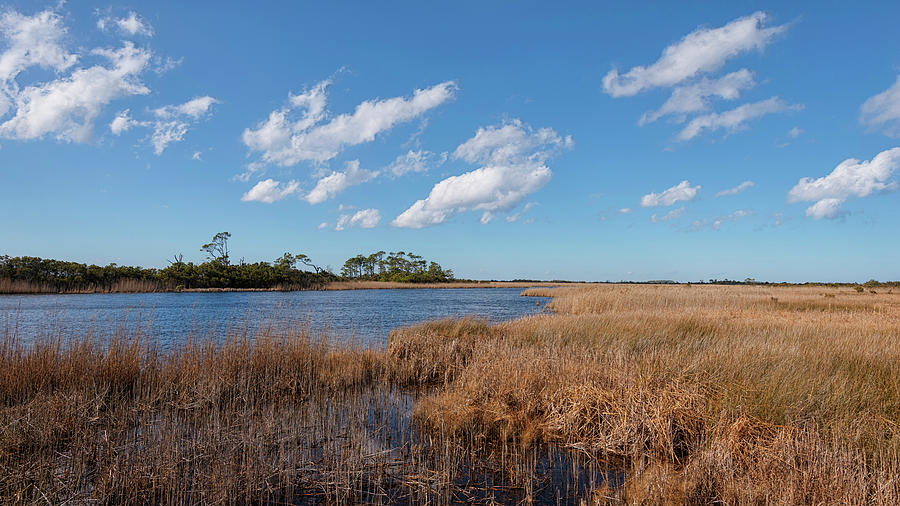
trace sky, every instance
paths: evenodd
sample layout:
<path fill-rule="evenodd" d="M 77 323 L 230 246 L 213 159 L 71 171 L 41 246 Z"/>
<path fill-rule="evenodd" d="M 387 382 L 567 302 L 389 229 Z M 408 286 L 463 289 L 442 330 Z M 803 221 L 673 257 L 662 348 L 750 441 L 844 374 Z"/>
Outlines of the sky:
<path fill-rule="evenodd" d="M 858 281 L 900 279 L 900 31 L 896 27 L 900 4 L 881 2 L 531 2 L 261 2 L 46 3 L 25 1 L 0 4 L 0 254 L 163 268 L 177 253 L 196 263 L 205 259 L 199 248 L 218 232 L 228 231 L 233 260 L 271 261 L 285 252 L 303 253 L 338 272 L 347 257 L 379 251 L 412 251 L 455 271 L 458 277 L 479 279 L 674 280 Z"/>

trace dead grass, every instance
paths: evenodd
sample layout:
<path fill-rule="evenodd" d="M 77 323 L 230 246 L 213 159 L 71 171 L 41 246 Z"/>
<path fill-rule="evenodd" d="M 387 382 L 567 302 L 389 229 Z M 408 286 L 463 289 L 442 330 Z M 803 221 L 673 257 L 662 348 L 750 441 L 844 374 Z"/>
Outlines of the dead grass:
<path fill-rule="evenodd" d="M 478 319 L 435 321 L 393 331 L 385 350 L 332 342 L 304 327 L 252 336 L 235 335 L 223 344 L 189 340 L 174 350 L 162 350 L 147 337 L 132 333 L 104 344 L 88 340 L 25 346 L 7 338 L 0 356 L 0 501 L 211 502 L 550 502 L 555 497 L 610 504 L 899 504 L 900 494 L 900 295 L 817 287 L 588 285 L 527 290 L 527 294 L 552 296 L 554 311 L 492 326 Z M 547 469 L 548 451 L 562 451 L 565 471 Z M 584 464 L 614 474 L 583 474 Z"/>
<path fill-rule="evenodd" d="M 417 415 L 429 426 L 439 430 L 528 443 L 536 440 L 557 441 L 575 448 L 590 448 L 618 458 L 628 477 L 625 486 L 597 493 L 610 501 L 667 503 L 896 504 L 900 497 L 900 299 L 895 295 L 816 288 L 794 288 L 602 285 L 528 290 L 529 295 L 555 296 L 551 306 L 558 314 L 533 316 L 497 326 L 475 343 L 466 366 L 446 388 L 419 403 Z"/>
<path fill-rule="evenodd" d="M 99 287 L 90 286 L 72 290 L 62 290 L 55 286 L 48 284 L 35 283 L 19 280 L 12 280 L 8 278 L 0 278 L 0 294 L 36 294 L 77 293 L 141 293 L 166 291 L 165 287 L 154 281 L 134 279 L 126 279 L 118 281 L 109 286 Z"/>

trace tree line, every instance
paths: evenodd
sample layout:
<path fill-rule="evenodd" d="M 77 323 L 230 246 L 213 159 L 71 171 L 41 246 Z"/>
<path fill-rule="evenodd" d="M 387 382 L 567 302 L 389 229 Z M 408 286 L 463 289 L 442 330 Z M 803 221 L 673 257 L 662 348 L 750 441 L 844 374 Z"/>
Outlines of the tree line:
<path fill-rule="evenodd" d="M 346 279 L 403 282 L 422 283 L 445 282 L 455 280 L 452 270 L 443 268 L 436 262 L 427 260 L 422 257 L 411 252 L 389 252 L 379 251 L 368 255 L 360 254 L 348 259 L 344 264 L 341 270 L 341 276 Z"/>
<path fill-rule="evenodd" d="M 111 291 L 124 282 L 140 282 L 144 289 L 171 290 L 219 288 L 232 289 L 320 289 L 330 282 L 342 279 L 359 279 L 427 283 L 453 280 L 453 272 L 412 253 L 381 251 L 368 256 L 358 255 L 347 260 L 339 276 L 317 265 L 305 254 L 286 253 L 271 262 L 232 262 L 229 246 L 230 233 L 222 232 L 215 235 L 210 242 L 202 245 L 201 249 L 206 255 L 205 261 L 198 263 L 183 261 L 183 255 L 174 255 L 167 267 L 161 269 L 121 266 L 114 263 L 104 266 L 26 256 L 18 257 L 0 256 L 0 280 L 26 283 L 47 291 L 65 292 L 82 291 Z"/>

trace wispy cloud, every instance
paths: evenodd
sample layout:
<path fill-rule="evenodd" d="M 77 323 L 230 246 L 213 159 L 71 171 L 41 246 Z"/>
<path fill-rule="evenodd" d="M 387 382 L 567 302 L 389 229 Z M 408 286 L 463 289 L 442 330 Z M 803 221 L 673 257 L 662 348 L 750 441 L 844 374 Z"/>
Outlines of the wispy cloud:
<path fill-rule="evenodd" d="M 118 136 L 135 127 L 143 127 L 151 130 L 150 139 L 156 155 L 161 155 L 170 144 L 182 141 L 192 125 L 202 117 L 207 116 L 213 104 L 219 103 L 218 99 L 208 96 L 201 96 L 178 105 L 167 105 L 153 110 L 153 115 L 157 118 L 152 120 L 136 120 L 131 117 L 129 109 L 118 113 L 109 126 L 111 132 Z"/>
<path fill-rule="evenodd" d="M 739 98 L 741 92 L 754 86 L 755 82 L 753 73 L 745 68 L 737 71 L 716 79 L 704 78 L 697 82 L 692 84 L 676 88 L 670 97 L 658 110 L 646 113 L 641 118 L 638 124 L 642 125 L 653 122 L 667 115 L 675 115 L 678 121 L 682 122 L 687 114 L 705 111 L 710 108 L 709 100 L 712 96 L 727 100 L 734 100 Z"/>
<path fill-rule="evenodd" d="M 866 100 L 861 107 L 860 122 L 867 127 L 880 130 L 887 135 L 893 137 L 900 137 L 900 75 L 897 80 L 890 88 Z"/>
<path fill-rule="evenodd" d="M 739 194 L 755 186 L 755 182 L 747 180 L 743 182 L 736 186 L 719 192 L 715 194 L 715 197 L 719 197 L 735 195 Z"/>
<path fill-rule="evenodd" d="M 677 135 L 677 139 L 683 141 L 691 140 L 705 131 L 714 131 L 723 129 L 731 133 L 746 129 L 746 122 L 770 114 L 802 109 L 803 105 L 792 105 L 777 97 L 772 97 L 766 100 L 742 105 L 734 109 L 720 113 L 713 113 L 697 117 L 690 121 L 686 127 Z"/>
<path fill-rule="evenodd" d="M 654 63 L 648 66 L 637 66 L 622 74 L 617 70 L 610 71 L 603 79 L 604 91 L 615 97 L 631 96 L 652 88 L 673 86 L 698 75 L 718 70 L 726 61 L 750 50 L 761 50 L 787 29 L 787 25 L 767 27 L 768 15 L 763 12 L 757 12 L 749 16 L 737 19 L 719 28 L 700 28 L 688 34 L 680 41 L 665 48 L 661 57 Z"/>
<path fill-rule="evenodd" d="M 101 30 L 105 31 L 114 28 L 118 30 L 120 34 L 130 36 L 141 35 L 149 37 L 153 36 L 153 29 L 146 21 L 133 11 L 130 11 L 125 17 L 104 16 L 99 19 L 96 26 Z"/>
<path fill-rule="evenodd" d="M 261 153 L 263 161 L 283 166 L 291 166 L 303 161 L 325 162 L 334 158 L 346 147 L 371 142 L 378 134 L 389 131 L 398 124 L 412 120 L 453 98 L 456 90 L 455 82 L 447 81 L 428 88 L 415 90 L 411 97 L 399 97 L 366 101 L 358 105 L 353 113 L 345 113 L 326 121 L 326 92 L 331 80 L 325 80 L 304 93 L 289 96 L 289 104 L 270 113 L 269 117 L 252 128 L 245 129 L 242 142 L 250 149 Z"/>
<path fill-rule="evenodd" d="M 376 209 L 363 209 L 351 215 L 349 214 L 341 215 L 338 220 L 335 229 L 336 230 L 340 231 L 350 227 L 355 227 L 367 229 L 376 227 L 381 219 L 381 213 Z"/>
<path fill-rule="evenodd" d="M 665 214 L 661 216 L 655 213 L 651 215 L 650 219 L 652 223 L 657 223 L 669 221 L 677 219 L 681 217 L 685 214 L 686 210 L 685 205 L 680 207 L 672 210 Z"/>
<path fill-rule="evenodd" d="M 645 195 L 641 198 L 640 205 L 644 207 L 669 206 L 681 201 L 691 201 L 695 199 L 702 187 L 700 185 L 692 186 L 686 179 L 677 185 L 667 189 L 660 193 L 650 193 Z"/>

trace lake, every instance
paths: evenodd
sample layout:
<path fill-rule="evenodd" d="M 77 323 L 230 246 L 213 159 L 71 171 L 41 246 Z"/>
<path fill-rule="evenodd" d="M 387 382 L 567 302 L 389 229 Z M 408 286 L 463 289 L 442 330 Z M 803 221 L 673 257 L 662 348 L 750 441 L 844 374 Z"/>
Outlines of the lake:
<path fill-rule="evenodd" d="M 521 297 L 522 288 L 492 288 L 434 289 L 417 289 L 273 292 L 169 293 L 45 295 L 0 295 L 0 336 L 15 334 L 26 342 L 38 337 L 80 337 L 88 333 L 105 338 L 119 329 L 143 329 L 164 344 L 177 343 L 186 336 L 205 337 L 224 336 L 234 329 L 256 330 L 259 325 L 280 325 L 307 321 L 315 330 L 325 330 L 334 336 L 358 339 L 371 344 L 384 344 L 391 329 L 431 319 L 472 315 L 484 317 L 493 322 L 508 320 L 542 311 L 549 298 Z"/>

